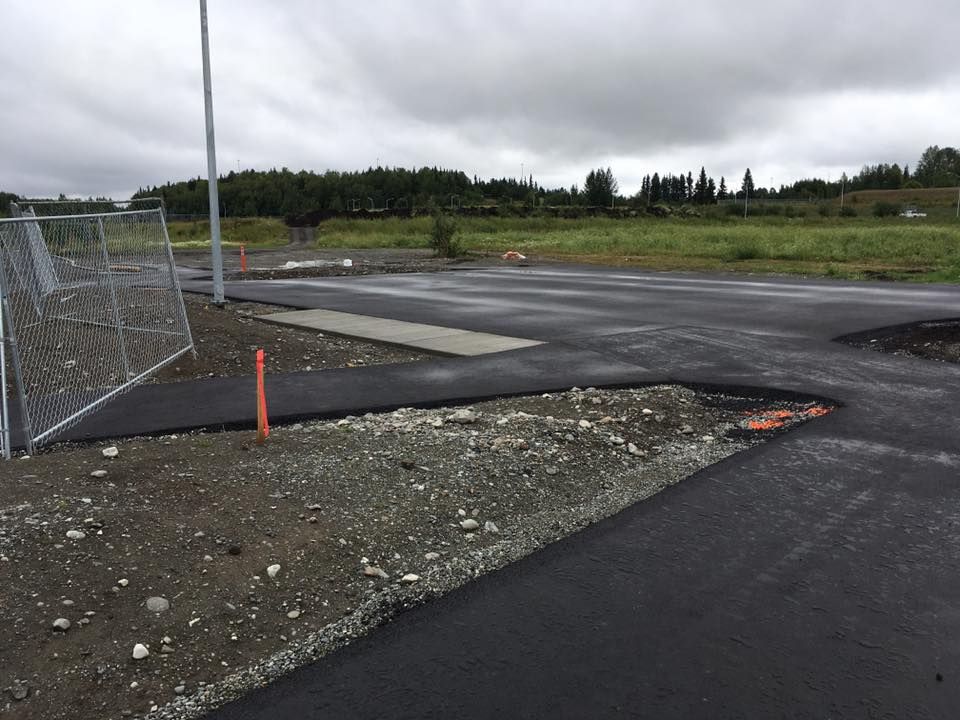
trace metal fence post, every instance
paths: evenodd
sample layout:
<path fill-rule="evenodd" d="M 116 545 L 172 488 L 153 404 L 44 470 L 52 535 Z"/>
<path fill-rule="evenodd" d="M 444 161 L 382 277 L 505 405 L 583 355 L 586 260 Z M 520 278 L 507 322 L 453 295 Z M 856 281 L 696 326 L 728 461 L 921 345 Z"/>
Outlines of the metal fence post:
<path fill-rule="evenodd" d="M 10 435 L 10 424 L 7 391 L 6 362 L 5 351 L 6 340 L 4 326 L 5 318 L 2 297 L 4 293 L 2 285 L 0 283 L 0 453 L 7 461 L 11 458 Z M 0 263 L 4 262 L 2 245 L 0 245 Z"/>
<path fill-rule="evenodd" d="M 28 455 L 32 455 L 34 451 L 33 432 L 27 400 L 18 347 L 16 325 L 11 312 L 8 293 L 9 286 L 7 281 L 3 253 L 0 251 L 0 303 L 3 307 L 3 316 L 8 319 L 8 336 L 11 353 L 11 362 L 14 372 L 14 380 L 16 384 L 25 446 Z M 9 414 L 5 423 L 9 432 Z M 10 446 L 8 441 L 8 450 Z"/>
<path fill-rule="evenodd" d="M 167 260 L 171 275 L 173 287 L 180 298 L 182 298 L 182 293 L 176 269 L 175 262 L 165 220 L 165 214 L 161 209 L 160 214 L 160 219 L 166 251 Z M 180 306 L 181 310 L 182 318 L 186 332 L 189 345 L 193 357 L 196 358 L 197 354 L 186 312 L 185 303 L 181 302 Z"/>

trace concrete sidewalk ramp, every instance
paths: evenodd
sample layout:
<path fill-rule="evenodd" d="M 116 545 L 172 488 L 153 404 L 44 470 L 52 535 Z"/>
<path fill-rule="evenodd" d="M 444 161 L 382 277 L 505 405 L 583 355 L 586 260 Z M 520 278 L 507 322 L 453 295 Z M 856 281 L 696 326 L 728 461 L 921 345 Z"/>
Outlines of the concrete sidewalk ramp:
<path fill-rule="evenodd" d="M 539 341 L 452 328 L 321 309 L 309 309 L 258 316 L 259 320 L 271 323 L 308 329 L 339 336 L 387 344 L 446 356 L 473 356 L 501 352 L 544 344 Z"/>

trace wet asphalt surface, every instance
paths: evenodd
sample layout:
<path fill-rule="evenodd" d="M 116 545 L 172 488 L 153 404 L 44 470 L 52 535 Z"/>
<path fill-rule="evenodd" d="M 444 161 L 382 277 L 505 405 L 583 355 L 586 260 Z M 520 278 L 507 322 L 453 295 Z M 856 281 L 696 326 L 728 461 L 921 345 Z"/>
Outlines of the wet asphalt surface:
<path fill-rule="evenodd" d="M 212 714 L 210 718 L 627 718 L 951 718 L 960 706 L 960 366 L 858 350 L 831 339 L 873 327 L 960 316 L 960 288 L 677 274 L 565 266 L 228 284 L 229 297 L 301 307 L 316 307 L 544 340 L 547 345 L 497 355 L 274 377 L 268 389 L 273 417 L 288 418 L 581 386 L 666 381 L 792 391 L 830 398 L 843 406 L 826 417 L 710 468 L 638 505 L 412 612 L 338 652 Z M 251 423 L 253 382 L 214 380 L 138 388 L 74 431 L 79 438 L 125 429 Z M 208 286 L 198 271 L 187 271 L 183 288 L 201 290 Z M 131 412 L 146 403 L 158 409 L 148 419 Z"/>

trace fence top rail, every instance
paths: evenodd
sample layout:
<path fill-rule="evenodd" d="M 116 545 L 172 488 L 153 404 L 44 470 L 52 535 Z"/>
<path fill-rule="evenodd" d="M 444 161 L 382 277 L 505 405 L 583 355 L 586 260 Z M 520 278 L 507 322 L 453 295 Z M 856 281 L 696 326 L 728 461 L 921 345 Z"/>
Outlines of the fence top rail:
<path fill-rule="evenodd" d="M 46 198 L 42 199 L 23 199 L 16 201 L 19 204 L 31 205 L 56 204 L 104 204 L 125 205 L 141 203 L 145 203 L 151 201 L 161 201 L 164 199 L 160 196 L 151 196 L 149 197 L 121 200 L 105 199 L 100 200 L 94 199 L 86 199 L 68 198 L 63 200 Z"/>
<path fill-rule="evenodd" d="M 161 208 L 152 208 L 154 209 L 134 210 L 87 214 L 65 215 L 57 215 L 33 217 L 7 218 L 0 218 L 0 225 L 7 224 L 16 224 L 83 219 L 93 219 L 114 217 L 121 216 L 162 214 Z"/>

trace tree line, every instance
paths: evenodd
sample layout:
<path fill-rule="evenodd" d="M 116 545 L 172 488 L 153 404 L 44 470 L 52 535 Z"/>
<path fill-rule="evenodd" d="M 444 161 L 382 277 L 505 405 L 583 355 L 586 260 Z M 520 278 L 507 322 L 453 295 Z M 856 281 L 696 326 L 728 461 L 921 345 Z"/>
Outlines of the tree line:
<path fill-rule="evenodd" d="M 748 193 L 751 199 L 810 200 L 837 198 L 841 192 L 872 189 L 895 189 L 905 187 L 939 187 L 960 184 L 960 151 L 951 147 L 930 146 L 923 152 L 912 173 L 908 165 L 888 164 L 866 165 L 853 177 L 842 176 L 836 179 L 808 178 L 774 188 L 757 186 L 748 168 L 740 181 L 708 175 L 704 166 L 697 172 L 655 172 L 644 175 L 639 191 L 628 198 L 620 194 L 618 181 L 610 167 L 590 170 L 581 186 L 547 189 L 531 176 L 481 179 L 458 170 L 434 167 L 406 168 L 377 167 L 355 172 L 327 171 L 323 172 L 280 170 L 230 172 L 218 180 L 222 216 L 289 216 L 316 210 L 340 211 L 362 209 L 374 210 L 437 206 L 443 207 L 522 204 L 530 206 L 594 206 L 674 204 L 707 204 L 742 198 Z M 208 184 L 202 177 L 138 189 L 133 199 L 162 196 L 169 213 L 176 215 L 205 215 L 208 211 Z M 0 193 L 0 214 L 6 214 L 10 203 L 18 199 L 14 193 Z"/>

